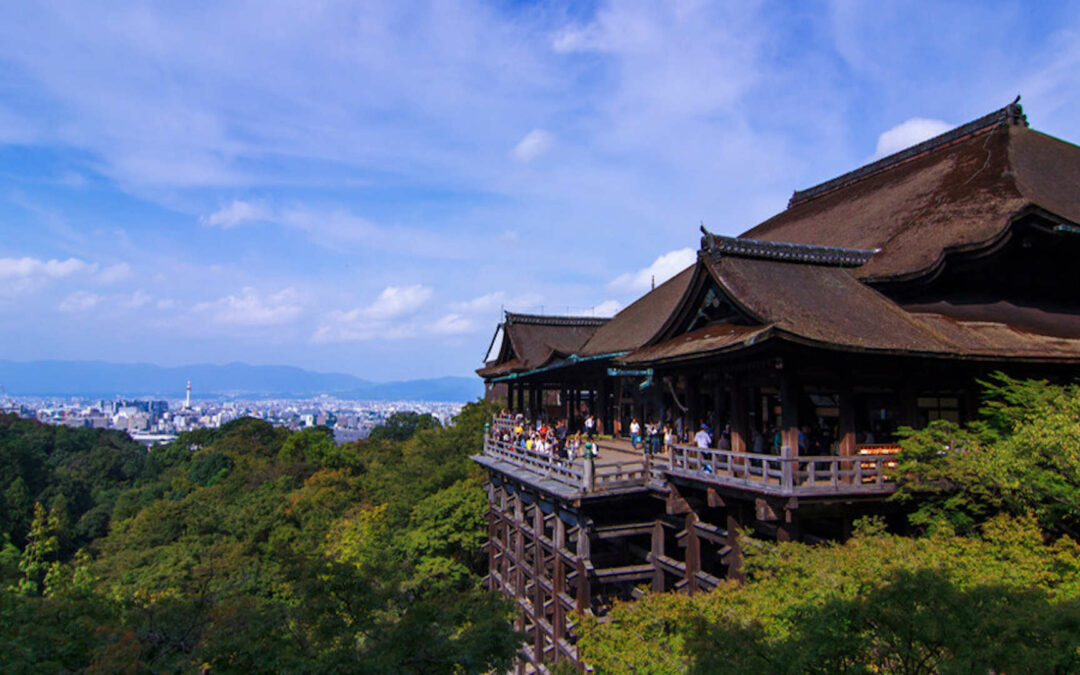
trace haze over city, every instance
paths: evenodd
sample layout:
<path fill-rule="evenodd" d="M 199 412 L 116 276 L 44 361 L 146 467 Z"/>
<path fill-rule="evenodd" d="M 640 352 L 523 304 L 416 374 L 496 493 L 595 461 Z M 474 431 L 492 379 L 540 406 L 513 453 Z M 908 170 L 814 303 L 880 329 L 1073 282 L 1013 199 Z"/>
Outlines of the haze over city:
<path fill-rule="evenodd" d="M 736 234 L 784 207 L 791 193 L 1004 105 L 1019 93 L 1035 127 L 1062 138 L 1080 138 L 1080 12 L 1076 3 L 990 3 L 913 6 L 902 3 L 470 3 L 235 3 L 206 10 L 140 3 L 6 4 L 0 18 L 0 359 L 97 359 L 116 362 L 281 364 L 384 380 L 471 374 L 480 363 L 502 308 L 528 312 L 610 314 L 694 260 L 701 222 L 716 233 Z"/>

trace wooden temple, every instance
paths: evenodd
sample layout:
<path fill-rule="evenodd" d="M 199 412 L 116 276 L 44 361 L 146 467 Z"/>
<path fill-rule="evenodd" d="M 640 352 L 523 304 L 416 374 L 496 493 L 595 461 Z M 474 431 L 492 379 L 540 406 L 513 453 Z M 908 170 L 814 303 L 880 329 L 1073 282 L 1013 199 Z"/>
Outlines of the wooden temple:
<path fill-rule="evenodd" d="M 892 156 L 793 195 L 787 209 L 735 238 L 703 231 L 697 262 L 607 320 L 506 314 L 480 371 L 491 393 L 528 420 L 567 419 L 573 431 L 591 414 L 601 438 L 598 458 L 567 460 L 528 452 L 504 439 L 512 418 L 494 420 L 482 454 L 473 458 L 489 471 L 489 587 L 513 597 L 520 607 L 517 627 L 529 637 L 519 659 L 521 672 L 546 671 L 546 664 L 567 659 L 582 668 L 572 630 L 574 613 L 604 614 L 611 600 L 654 590 L 704 591 L 741 572 L 739 531 L 782 540 L 843 539 L 856 518 L 876 512 L 902 523 L 888 497 L 894 490 L 897 430 L 943 419 L 964 422 L 977 414 L 982 380 L 997 370 L 1019 377 L 1072 380 L 1080 368 L 1080 147 L 1031 129 L 1016 103 Z M 631 418 L 672 426 L 682 441 L 650 457 L 625 441 Z M 710 447 L 698 447 L 690 438 L 704 424 L 713 434 Z"/>

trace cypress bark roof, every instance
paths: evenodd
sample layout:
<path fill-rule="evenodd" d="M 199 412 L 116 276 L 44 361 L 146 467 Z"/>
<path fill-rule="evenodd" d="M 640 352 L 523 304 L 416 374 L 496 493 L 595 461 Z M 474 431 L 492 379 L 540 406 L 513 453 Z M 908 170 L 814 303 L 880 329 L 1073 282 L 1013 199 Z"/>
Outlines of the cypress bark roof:
<path fill-rule="evenodd" d="M 529 370 L 543 366 L 556 357 L 564 357 L 578 352 L 599 327 L 608 322 L 607 318 L 572 316 L 553 316 L 522 314 L 506 312 L 502 326 L 504 344 L 499 353 L 499 358 L 476 371 L 483 377 L 494 377 L 512 372 Z"/>
<path fill-rule="evenodd" d="M 935 270 L 949 249 L 977 248 L 999 239 L 1016 215 L 1035 206 L 1074 224 L 1080 222 L 1080 147 L 1028 128 L 1017 104 L 913 148 L 795 195 L 788 209 L 744 233 L 744 238 L 881 251 L 855 273 L 859 278 L 872 282 L 917 277 Z"/>

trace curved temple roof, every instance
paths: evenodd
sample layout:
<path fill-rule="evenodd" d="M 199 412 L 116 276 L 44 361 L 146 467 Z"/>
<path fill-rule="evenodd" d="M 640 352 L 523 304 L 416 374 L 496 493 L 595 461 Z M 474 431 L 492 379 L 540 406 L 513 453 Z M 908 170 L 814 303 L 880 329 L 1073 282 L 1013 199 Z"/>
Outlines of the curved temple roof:
<path fill-rule="evenodd" d="M 953 131 L 818 186 L 796 193 L 787 209 L 742 234 L 742 238 L 881 251 L 855 273 L 869 282 L 914 278 L 934 271 L 949 250 L 983 247 L 1001 236 L 1017 214 L 1036 206 L 1072 224 L 1080 223 L 1080 148 L 1027 127 L 1020 105 L 1014 104 Z"/>

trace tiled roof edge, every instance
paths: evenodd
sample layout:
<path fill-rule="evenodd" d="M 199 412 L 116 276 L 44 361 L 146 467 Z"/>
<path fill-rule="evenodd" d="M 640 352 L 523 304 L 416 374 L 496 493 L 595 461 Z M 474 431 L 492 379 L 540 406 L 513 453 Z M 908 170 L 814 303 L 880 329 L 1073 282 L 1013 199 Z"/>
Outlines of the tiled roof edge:
<path fill-rule="evenodd" d="M 701 251 L 711 255 L 716 259 L 727 256 L 844 267 L 858 267 L 868 262 L 878 249 L 870 250 L 798 244 L 722 236 L 708 232 L 702 227 Z"/>
<path fill-rule="evenodd" d="M 587 327 L 600 326 L 610 320 L 609 318 L 599 317 L 571 316 L 540 315 L 505 312 L 506 322 L 558 326 L 583 326 Z"/>
<path fill-rule="evenodd" d="M 861 179 L 933 149 L 944 146 L 970 135 L 1002 125 L 1019 125 L 1028 126 L 1027 119 L 1019 102 L 1019 95 L 1015 101 L 1003 108 L 923 142 L 827 181 L 801 191 L 796 190 L 789 201 L 788 208 L 841 186 Z"/>

